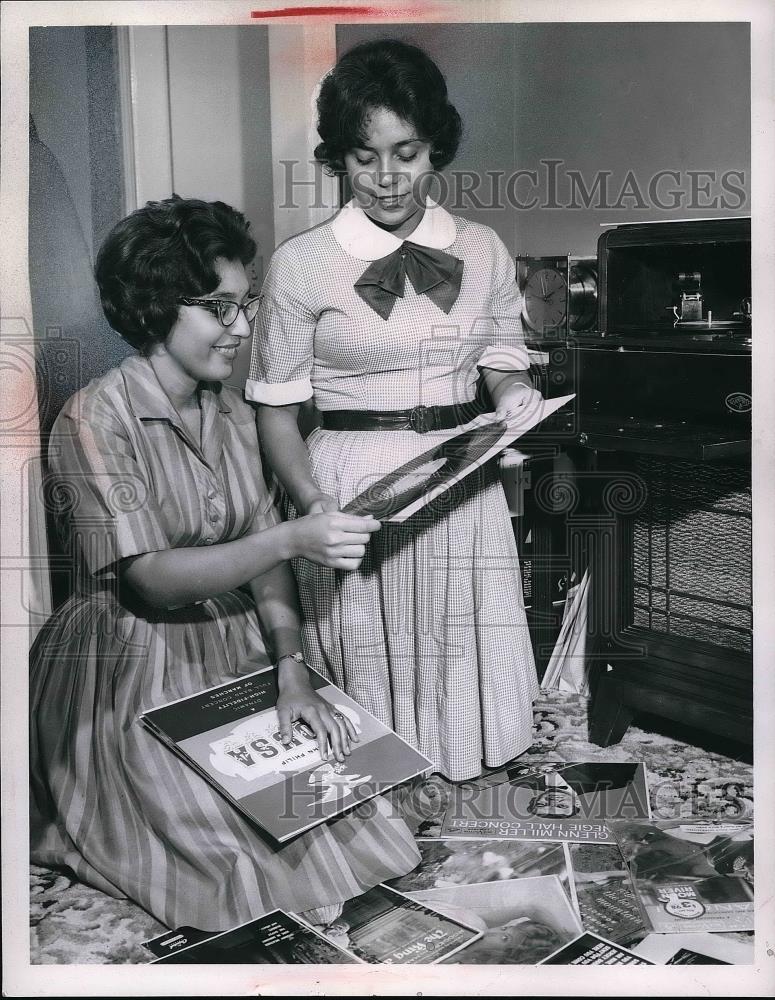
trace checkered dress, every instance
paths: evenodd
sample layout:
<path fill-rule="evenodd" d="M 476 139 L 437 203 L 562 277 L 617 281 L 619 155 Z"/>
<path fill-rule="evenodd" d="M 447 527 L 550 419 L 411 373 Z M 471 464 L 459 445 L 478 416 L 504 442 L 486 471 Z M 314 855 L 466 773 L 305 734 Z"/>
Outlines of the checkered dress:
<path fill-rule="evenodd" d="M 494 767 L 524 751 L 531 744 L 532 706 L 538 686 L 523 604 L 517 555 L 510 518 L 496 469 L 491 465 L 463 481 L 403 525 L 384 525 L 372 540 L 358 572 L 334 571 L 300 559 L 295 564 L 304 615 L 305 652 L 312 664 L 325 671 L 356 700 L 430 758 L 436 770 L 455 781 L 479 775 L 482 762 Z M 388 320 L 383 320 L 352 289 L 367 265 L 370 229 L 376 240 L 385 235 L 361 213 L 349 246 L 358 256 L 344 250 L 342 235 L 330 221 L 286 242 L 275 252 L 263 289 L 247 395 L 255 401 L 279 406 L 313 397 L 318 409 L 399 409 L 472 400 L 481 365 L 507 370 L 527 367 L 513 262 L 501 241 L 490 228 L 444 214 L 454 227 L 444 251 L 465 261 L 461 292 L 449 315 L 414 290 L 409 279 Z M 341 432 L 316 429 L 307 440 L 312 470 L 320 488 L 344 505 L 378 477 L 433 446 L 435 435 L 409 431 Z M 409 239 L 423 242 L 420 228 Z"/>

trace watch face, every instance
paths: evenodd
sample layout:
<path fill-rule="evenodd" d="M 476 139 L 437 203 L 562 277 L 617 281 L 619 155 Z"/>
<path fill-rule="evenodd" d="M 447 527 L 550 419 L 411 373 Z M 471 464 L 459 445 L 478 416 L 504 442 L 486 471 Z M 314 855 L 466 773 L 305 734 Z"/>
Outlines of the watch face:
<path fill-rule="evenodd" d="M 567 284 L 565 275 L 555 267 L 543 266 L 531 271 L 526 278 L 523 293 L 524 297 L 523 312 L 524 318 L 532 330 L 542 332 L 558 328 L 565 322 L 567 313 Z"/>

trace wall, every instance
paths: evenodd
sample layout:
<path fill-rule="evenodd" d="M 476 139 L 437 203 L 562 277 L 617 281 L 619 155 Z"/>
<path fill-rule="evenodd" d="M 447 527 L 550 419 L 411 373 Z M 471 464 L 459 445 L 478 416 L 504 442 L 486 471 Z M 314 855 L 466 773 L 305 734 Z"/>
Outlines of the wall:
<path fill-rule="evenodd" d="M 244 211 L 250 221 L 259 249 L 257 272 L 274 249 L 272 210 L 272 171 L 267 34 L 265 27 L 167 27 L 168 60 L 173 188 L 181 196 L 224 201 Z"/>
<path fill-rule="evenodd" d="M 90 256 L 93 256 L 91 195 L 88 132 L 88 100 L 85 31 L 79 28 L 43 28 L 30 29 L 30 110 L 40 139 L 56 157 L 64 173 L 81 227 L 87 239 Z"/>
<path fill-rule="evenodd" d="M 513 253 L 594 253 L 601 223 L 750 214 L 750 42 L 748 25 L 740 23 L 604 24 L 426 24 L 398 25 L 388 30 L 367 25 L 338 26 L 337 45 L 339 53 L 360 41 L 387 34 L 423 45 L 446 74 L 452 100 L 463 117 L 465 137 L 453 169 L 485 175 L 487 171 L 537 170 L 537 186 L 526 176 L 516 185 L 516 199 L 525 204 L 535 192 L 546 203 L 550 178 L 540 160 L 559 159 L 556 205 L 568 206 L 573 194 L 567 171 L 578 170 L 590 191 L 599 172 L 610 171 L 607 204 L 623 207 L 597 207 L 595 197 L 587 208 L 578 193 L 575 207 L 470 207 L 454 210 L 493 226 Z M 716 182 L 710 186 L 710 197 L 726 197 L 729 208 L 709 208 L 701 195 L 697 209 L 686 208 L 692 185 L 689 170 L 716 171 Z M 660 170 L 681 170 L 680 185 L 667 177 L 655 192 L 663 204 L 671 204 L 670 187 L 684 191 L 684 204 L 668 211 L 655 204 L 648 192 L 649 180 Z M 730 170 L 744 171 L 745 204 L 739 195 L 725 194 L 720 185 L 721 175 Z M 631 169 L 646 206 L 638 207 L 637 196 L 619 198 Z M 481 200 L 489 204 L 489 185 L 483 184 Z"/>
<path fill-rule="evenodd" d="M 258 290 L 274 246 L 268 35 L 266 27 L 171 27 L 166 28 L 168 65 L 172 182 L 173 191 L 182 196 L 223 201 L 246 213 L 258 246 L 251 277 L 253 288 Z M 231 380 L 236 385 L 244 384 L 249 363 L 249 350 L 243 349 L 238 357 Z"/>
<path fill-rule="evenodd" d="M 131 350 L 104 320 L 93 276 L 94 257 L 106 233 L 124 213 L 115 33 L 108 27 L 68 28 L 34 28 L 30 30 L 30 115 L 35 124 L 30 143 L 29 236 L 29 271 L 38 371 L 40 422 L 44 438 L 65 400 L 90 379 L 119 363 Z"/>

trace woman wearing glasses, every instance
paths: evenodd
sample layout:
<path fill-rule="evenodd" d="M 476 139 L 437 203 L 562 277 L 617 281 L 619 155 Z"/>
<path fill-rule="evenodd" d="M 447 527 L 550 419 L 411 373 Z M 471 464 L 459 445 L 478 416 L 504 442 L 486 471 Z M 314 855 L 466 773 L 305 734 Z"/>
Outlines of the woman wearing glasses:
<path fill-rule="evenodd" d="M 356 737 L 346 717 L 335 715 L 310 687 L 302 660 L 296 586 L 287 561 L 294 556 L 344 571 L 359 566 L 368 537 L 379 525 L 370 519 L 323 512 L 284 524 L 276 514 L 262 477 L 254 411 L 226 384 L 256 312 L 245 269 L 257 249 L 242 215 L 223 204 L 175 198 L 143 207 L 116 226 L 99 252 L 96 273 L 107 321 L 140 352 L 85 387 L 67 403 L 52 429 L 49 452 L 54 512 L 78 562 L 75 593 L 46 624 L 31 651 L 32 855 L 35 864 L 67 867 L 80 879 L 114 896 L 127 895 L 166 925 L 222 930 L 278 907 L 296 912 L 336 904 L 416 865 L 419 856 L 406 826 L 380 798 L 277 849 L 136 721 L 143 711 L 277 662 L 281 735 L 289 742 L 291 721 L 302 718 L 315 732 L 322 752 L 343 761 Z"/>

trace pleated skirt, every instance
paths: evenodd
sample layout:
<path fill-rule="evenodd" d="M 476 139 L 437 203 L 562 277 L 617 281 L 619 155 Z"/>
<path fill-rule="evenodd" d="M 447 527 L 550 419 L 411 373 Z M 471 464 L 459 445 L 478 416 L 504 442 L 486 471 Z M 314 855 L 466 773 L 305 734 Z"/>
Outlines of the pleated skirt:
<path fill-rule="evenodd" d="M 304 614 L 303 637 L 308 661 L 433 762 L 434 769 L 454 782 L 479 776 L 483 764 L 497 767 L 528 749 L 532 741 L 532 705 L 539 689 L 524 607 L 517 551 L 510 517 L 495 463 L 491 461 L 401 525 L 384 524 L 372 537 L 360 569 L 351 572 L 332 570 L 301 559 L 294 562 Z M 400 431 L 346 432 L 317 429 L 307 439 L 312 470 L 320 487 L 343 506 L 384 474 L 433 447 L 439 436 Z"/>
<path fill-rule="evenodd" d="M 187 925 L 207 930 L 223 930 L 277 908 L 294 911 L 330 906 L 359 894 L 383 880 L 413 869 L 420 859 L 411 834 L 388 800 L 379 797 L 279 848 L 136 721 L 143 711 L 251 672 L 268 664 L 252 601 L 245 593 L 235 592 L 152 622 L 132 615 L 108 596 L 74 596 L 57 612 L 38 636 L 31 653 L 31 856 L 34 864 L 68 868 L 81 880 L 113 896 L 127 896 L 169 927 Z"/>

